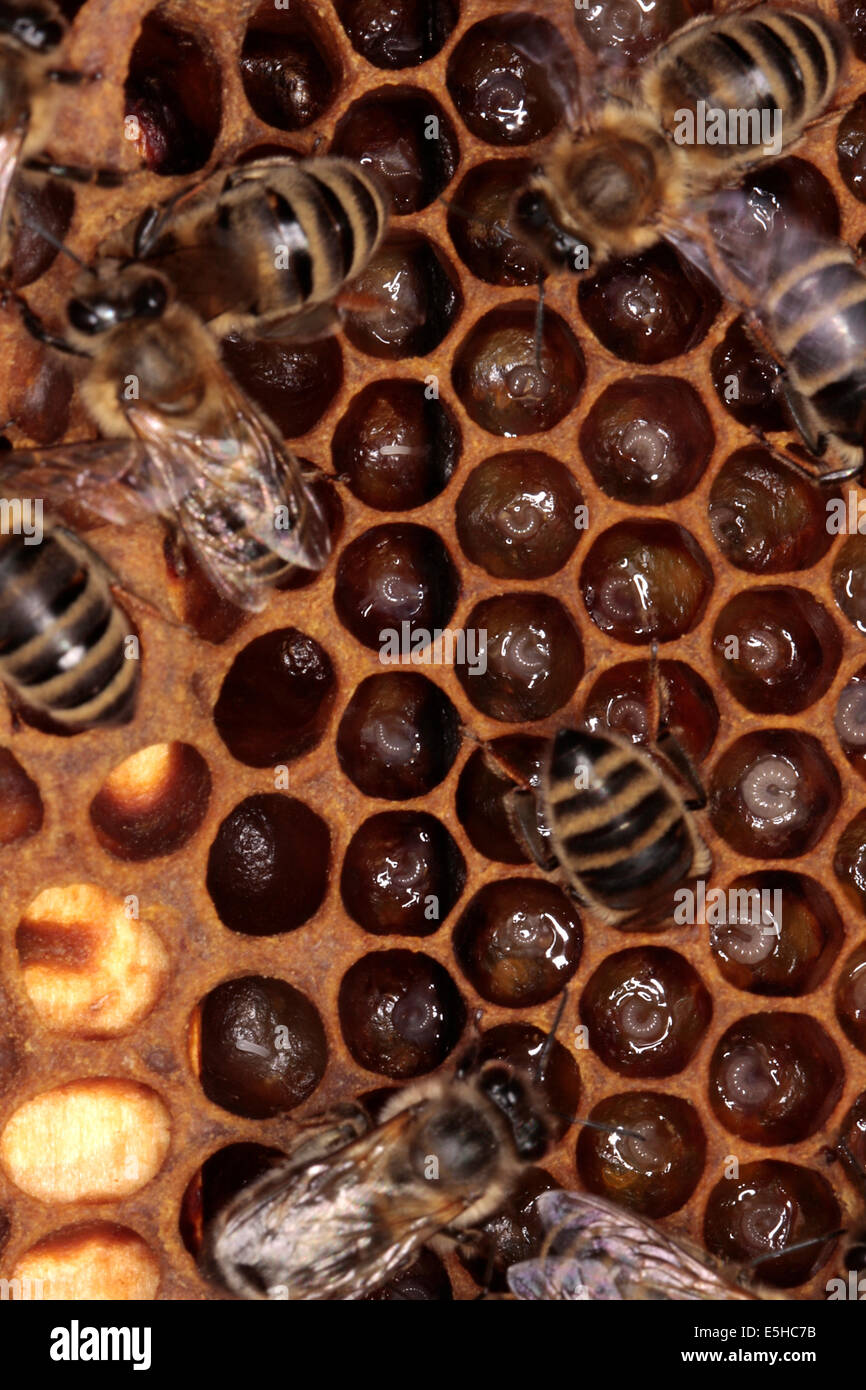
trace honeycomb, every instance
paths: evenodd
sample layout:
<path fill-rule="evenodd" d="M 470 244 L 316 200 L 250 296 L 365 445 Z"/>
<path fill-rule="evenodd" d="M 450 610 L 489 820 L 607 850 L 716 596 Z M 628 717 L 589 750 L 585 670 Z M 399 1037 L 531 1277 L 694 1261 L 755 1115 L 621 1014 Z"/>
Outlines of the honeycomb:
<path fill-rule="evenodd" d="M 35 221 L 88 260 L 112 231 L 205 172 L 266 151 L 335 151 L 366 162 L 390 193 L 394 214 L 386 243 L 346 298 L 340 332 L 319 341 L 225 339 L 224 359 L 305 460 L 319 467 L 337 542 L 331 564 L 246 617 L 223 603 L 169 551 L 159 523 L 87 533 L 121 579 L 144 654 L 136 718 L 128 726 L 63 738 L 4 710 L 1 758 L 0 1271 L 45 1278 L 54 1297 L 223 1298 L 195 1263 L 206 1217 L 290 1142 L 294 1117 L 449 1066 L 478 1009 L 487 1054 L 536 1057 L 566 983 L 569 998 L 547 1079 L 562 1136 L 490 1226 L 497 1253 L 494 1289 L 507 1262 L 538 1247 L 532 1198 L 556 1183 L 608 1194 L 732 1262 L 768 1255 L 778 1226 L 792 1244 L 861 1219 L 856 1173 L 830 1152 L 844 1126 L 853 1155 L 866 1162 L 866 808 L 866 538 L 827 533 L 826 494 L 781 465 L 751 431 L 784 429 L 777 371 L 709 285 L 664 247 L 577 280 L 550 278 L 536 359 L 537 262 L 502 229 L 513 193 L 563 116 L 549 59 L 590 72 L 600 53 L 638 61 L 703 4 L 679 0 L 580 9 L 475 0 L 307 0 L 239 6 L 235 0 L 89 0 L 70 4 L 69 62 L 95 80 L 59 91 L 50 153 L 128 171 L 119 189 L 21 181 L 15 284 L 50 325 L 57 325 L 76 268 L 33 229 Z M 783 892 L 779 941 L 640 916 L 619 931 L 603 925 L 525 857 L 504 816 L 505 779 L 482 758 L 486 739 L 531 781 L 545 736 L 570 720 L 646 737 L 649 643 L 658 639 L 674 727 L 702 774 L 710 801 L 697 823 L 714 856 L 711 885 Z M 786 204 L 855 245 L 864 233 L 866 114 L 863 11 L 845 0 L 854 56 L 835 118 L 753 180 L 757 197 Z M 92 439 L 69 363 L 32 341 L 9 309 L 0 318 L 0 401 L 11 445 Z M 415 627 L 488 631 L 487 668 L 381 664 L 379 631 Z M 485 1260 L 428 1253 L 377 1298 L 473 1298 Z M 758 1275 L 793 1298 L 818 1298 L 843 1265 L 843 1242 L 829 1241 L 762 1263 Z M 573 1114 L 642 1129 L 631 1143 L 568 1123 Z"/>

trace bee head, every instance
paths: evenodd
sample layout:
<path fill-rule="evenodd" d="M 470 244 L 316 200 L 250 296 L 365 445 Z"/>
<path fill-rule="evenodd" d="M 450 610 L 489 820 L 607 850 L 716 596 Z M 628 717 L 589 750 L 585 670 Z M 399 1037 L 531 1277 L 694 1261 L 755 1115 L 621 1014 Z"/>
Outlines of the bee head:
<path fill-rule="evenodd" d="M 58 47 L 63 37 L 63 25 L 51 10 L 42 4 L 22 5 L 0 3 L 0 34 L 6 34 L 27 50 L 38 54 L 47 53 Z"/>
<path fill-rule="evenodd" d="M 533 248 L 551 270 L 572 270 L 583 268 L 592 255 L 592 248 L 585 236 L 564 226 L 547 192 L 542 187 L 531 187 L 519 196 L 513 213 L 517 231 Z"/>
<path fill-rule="evenodd" d="M 503 1061 L 489 1061 L 482 1066 L 476 1080 L 479 1090 L 493 1104 L 503 1117 L 512 1140 L 517 1157 L 527 1163 L 543 1157 L 550 1145 L 551 1131 L 547 1116 L 547 1104 L 537 1084 L 514 1067 Z"/>
<path fill-rule="evenodd" d="M 88 282 L 67 306 L 67 316 L 73 329 L 88 338 L 109 332 L 120 324 L 138 320 L 154 320 L 162 317 L 169 300 L 167 284 L 162 277 L 133 267 L 129 272 L 122 271 L 104 279 L 98 278 Z"/>

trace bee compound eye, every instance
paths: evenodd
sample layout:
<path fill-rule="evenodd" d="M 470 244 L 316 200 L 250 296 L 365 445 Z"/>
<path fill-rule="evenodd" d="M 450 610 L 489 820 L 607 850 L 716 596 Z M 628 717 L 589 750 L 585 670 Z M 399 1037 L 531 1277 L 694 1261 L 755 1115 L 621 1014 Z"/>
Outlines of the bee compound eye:
<path fill-rule="evenodd" d="M 80 332 L 90 335 L 94 335 L 104 330 L 109 324 L 109 315 L 105 313 L 106 306 L 95 307 L 85 301 L 77 299 L 71 301 L 68 307 L 68 316 L 71 326 Z"/>
<path fill-rule="evenodd" d="M 160 280 L 154 277 L 143 281 L 136 291 L 132 303 L 133 310 L 136 317 L 158 318 L 162 313 L 167 303 L 167 290 L 165 284 Z"/>

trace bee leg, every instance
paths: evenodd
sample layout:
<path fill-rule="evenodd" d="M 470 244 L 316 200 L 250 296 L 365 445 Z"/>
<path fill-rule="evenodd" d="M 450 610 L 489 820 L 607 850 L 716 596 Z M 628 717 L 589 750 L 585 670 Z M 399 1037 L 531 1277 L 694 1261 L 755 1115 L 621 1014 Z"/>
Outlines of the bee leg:
<path fill-rule="evenodd" d="M 29 334 L 37 341 L 66 354 L 82 357 L 88 356 L 74 347 L 64 339 L 46 329 L 41 319 L 30 307 L 22 297 L 13 294 L 11 296 L 19 309 L 22 323 Z"/>
<path fill-rule="evenodd" d="M 669 693 L 667 684 L 661 674 L 658 658 L 658 643 L 654 640 L 652 644 L 650 663 L 650 692 L 648 710 L 648 720 L 651 744 L 671 766 L 680 780 L 691 793 L 685 804 L 691 809 L 703 809 L 707 801 L 706 792 L 700 775 L 691 758 L 669 725 Z"/>
<path fill-rule="evenodd" d="M 533 791 L 518 787 L 506 793 L 503 802 L 509 826 L 517 840 L 538 866 L 549 872 L 559 867 L 558 862 L 550 850 L 542 833 L 539 821 L 536 798 Z"/>
<path fill-rule="evenodd" d="M 111 592 L 119 599 L 125 600 L 128 606 L 138 606 L 151 616 L 176 629 L 195 635 L 193 629 L 178 619 L 167 610 L 129 587 L 115 576 L 112 576 L 110 583 Z"/>

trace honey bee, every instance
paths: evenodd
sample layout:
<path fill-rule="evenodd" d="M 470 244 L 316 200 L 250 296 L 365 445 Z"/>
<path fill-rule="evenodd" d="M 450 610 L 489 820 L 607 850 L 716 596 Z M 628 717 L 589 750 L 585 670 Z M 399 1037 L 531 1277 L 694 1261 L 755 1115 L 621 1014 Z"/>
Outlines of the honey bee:
<path fill-rule="evenodd" d="M 514 835 L 539 866 L 550 872 L 559 869 L 577 898 L 607 923 L 618 924 L 653 906 L 689 877 L 701 877 L 709 871 L 712 856 L 696 830 L 689 807 L 704 804 L 701 789 L 696 785 L 687 801 L 678 784 L 683 772 L 692 781 L 691 769 L 672 765 L 656 747 L 655 756 L 618 734 L 565 727 L 546 746 L 538 789 L 525 782 L 490 749 L 487 755 L 518 784 L 506 797 L 506 808 Z M 679 746 L 671 740 L 671 754 Z"/>
<path fill-rule="evenodd" d="M 848 46 L 841 28 L 825 15 L 795 8 L 758 4 L 744 10 L 694 18 L 654 51 L 629 84 L 612 71 L 605 82 L 610 92 L 554 141 L 548 157 L 516 204 L 516 222 L 554 267 L 586 269 L 586 255 L 595 262 L 642 253 L 675 228 L 694 198 L 722 185 L 734 183 L 755 162 L 794 144 L 826 109 L 840 80 Z M 722 113 L 731 125 L 720 143 L 699 143 L 694 137 L 710 111 Z"/>
<path fill-rule="evenodd" d="M 387 221 L 386 201 L 373 179 L 358 165 L 337 157 L 309 158 L 301 162 L 288 157 L 272 156 L 215 174 L 168 203 L 150 208 L 136 224 L 128 251 L 134 259 L 147 261 L 172 281 L 178 294 L 219 337 L 231 330 L 254 329 L 259 336 L 276 336 L 328 326 L 327 309 L 347 281 L 356 278 L 380 244 Z M 116 249 L 121 256 L 130 232 L 125 233 Z"/>
<path fill-rule="evenodd" d="M 12 230 L 9 205 L 16 172 L 20 169 L 106 186 L 116 184 L 122 177 L 117 171 L 54 163 L 40 154 L 48 141 L 54 106 L 53 93 L 58 83 L 75 83 L 85 80 L 83 74 L 52 66 L 66 36 L 66 23 L 53 0 L 0 0 L 0 267 L 7 267 L 11 246 Z"/>
<path fill-rule="evenodd" d="M 29 316 L 30 330 L 56 347 L 88 360 L 80 391 L 88 411 L 107 439 L 95 445 L 80 444 L 3 455 L 0 465 L 0 481 L 7 492 L 39 494 L 58 507 L 76 501 L 120 525 L 156 511 L 174 525 L 219 593 L 239 607 L 254 610 L 263 608 L 268 590 L 296 567 L 322 569 L 330 552 L 330 531 L 320 503 L 270 421 L 252 405 L 221 364 L 215 339 L 196 315 L 174 297 L 172 286 L 163 276 L 133 262 L 123 268 L 107 263 L 85 271 L 67 307 L 69 337 L 54 338 Z"/>
<path fill-rule="evenodd" d="M 779 1299 L 784 1295 L 750 1291 L 735 1284 L 707 1254 L 681 1240 L 675 1240 L 658 1225 L 604 1199 L 581 1192 L 550 1191 L 535 1199 L 547 1232 L 540 1257 L 512 1265 L 506 1274 L 509 1288 L 518 1299 L 535 1301 L 734 1300 Z"/>
<path fill-rule="evenodd" d="M 360 1107 L 345 1107 L 300 1138 L 284 1160 L 240 1191 L 211 1222 L 203 1260 L 235 1294 L 247 1299 L 356 1300 L 382 1284 L 416 1259 L 421 1247 L 439 1237 L 458 1237 L 493 1213 L 507 1196 L 523 1169 L 543 1157 L 556 1137 L 541 1081 L 552 1032 L 544 1044 L 535 1076 L 507 1061 L 489 1059 L 478 1065 L 477 1053 L 469 1048 L 451 1077 L 431 1077 L 402 1089 L 388 1098 L 375 1126 Z"/>
<path fill-rule="evenodd" d="M 781 226 L 754 231 L 754 213 L 743 190 L 733 189 L 716 194 L 687 223 L 680 249 L 720 286 L 727 298 L 745 311 L 747 327 L 753 339 L 770 353 L 781 369 L 783 390 L 792 423 L 812 457 L 829 465 L 815 470 L 787 453 L 781 455 L 787 464 L 808 477 L 829 485 L 860 474 L 866 454 L 866 275 L 850 246 L 814 231 L 787 212 Z"/>
<path fill-rule="evenodd" d="M 52 723 L 70 734 L 125 723 L 133 717 L 139 682 L 140 662 L 126 657 L 125 640 L 131 633 L 131 623 L 111 591 L 112 576 L 101 558 L 80 538 L 64 528 L 48 525 L 37 544 L 13 534 L 0 538 L 0 677 L 22 706 L 48 717 Z"/>

